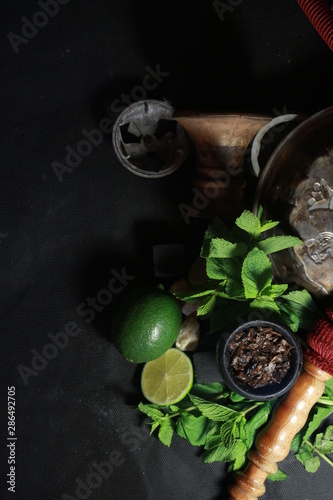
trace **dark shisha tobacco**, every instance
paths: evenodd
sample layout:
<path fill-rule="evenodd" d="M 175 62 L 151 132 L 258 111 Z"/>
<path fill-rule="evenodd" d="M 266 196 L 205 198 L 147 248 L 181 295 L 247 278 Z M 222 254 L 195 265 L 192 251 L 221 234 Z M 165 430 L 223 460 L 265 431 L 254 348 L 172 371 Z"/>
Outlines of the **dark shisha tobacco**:
<path fill-rule="evenodd" d="M 231 359 L 231 364 L 235 376 L 242 384 L 257 388 L 263 387 L 269 384 L 276 383 L 280 383 L 290 367 L 291 353 L 293 346 L 282 337 L 282 335 L 275 331 L 270 327 L 253 327 L 246 331 L 242 331 L 236 334 L 234 340 L 230 343 Z"/>

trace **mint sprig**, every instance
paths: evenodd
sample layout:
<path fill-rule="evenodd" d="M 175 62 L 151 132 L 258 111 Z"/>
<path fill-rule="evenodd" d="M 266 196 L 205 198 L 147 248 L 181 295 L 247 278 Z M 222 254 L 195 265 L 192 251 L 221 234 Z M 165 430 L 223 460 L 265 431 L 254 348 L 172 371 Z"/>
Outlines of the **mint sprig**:
<path fill-rule="evenodd" d="M 187 440 L 193 445 L 202 447 L 202 457 L 205 463 L 210 463 L 216 461 L 222 461 L 229 464 L 229 470 L 239 470 L 245 463 L 247 450 L 251 449 L 257 430 L 266 423 L 271 412 L 273 404 L 272 402 L 254 402 L 246 399 L 230 391 L 225 391 L 220 383 L 194 384 L 188 396 L 177 405 L 170 407 L 158 407 L 154 404 L 148 404 L 140 403 L 137 408 L 143 413 L 150 417 L 151 433 L 157 430 L 157 436 L 162 443 L 169 446 L 174 433 Z"/>
<path fill-rule="evenodd" d="M 333 425 L 329 425 L 324 433 L 320 433 L 316 434 L 315 439 L 313 444 L 308 440 L 304 440 L 299 450 L 295 456 L 302 464 L 305 468 L 307 472 L 313 473 L 317 471 L 320 465 L 320 459 L 324 460 L 333 467 L 333 462 L 327 455 L 333 453 Z"/>
<path fill-rule="evenodd" d="M 151 434 L 157 431 L 158 438 L 165 446 L 170 446 L 174 433 L 186 440 L 192 445 L 201 448 L 201 455 L 204 462 L 209 463 L 220 461 L 228 464 L 228 471 L 235 471 L 241 469 L 245 464 L 247 452 L 252 449 L 257 433 L 268 421 L 279 399 L 266 402 L 256 402 L 248 400 L 230 390 L 225 390 L 220 382 L 206 384 L 194 384 L 186 398 L 176 405 L 161 407 L 154 404 L 139 403 L 138 409 L 150 418 L 148 423 L 151 427 Z M 305 468 L 309 472 L 316 472 L 322 459 L 333 467 L 333 462 L 329 455 L 333 452 L 333 425 L 329 425 L 326 429 L 319 431 L 324 421 L 333 413 L 333 402 L 332 398 L 333 378 L 325 383 L 325 392 L 310 413 L 306 423 L 303 428 L 294 438 L 291 445 L 291 450 L 295 452 L 295 457 Z M 274 481 L 282 481 L 289 477 L 280 470 L 274 474 L 269 474 L 268 479 Z"/>
<path fill-rule="evenodd" d="M 319 313 L 318 309 L 310 294 L 305 290 L 298 290 L 288 293 L 288 285 L 273 283 L 272 265 L 268 255 L 303 243 L 299 238 L 292 236 L 273 236 L 265 238 L 263 233 L 279 224 L 279 221 L 263 220 L 263 211 L 261 206 L 257 216 L 246 209 L 236 220 L 233 228 L 229 229 L 221 219 L 215 217 L 205 233 L 200 255 L 206 262 L 207 281 L 201 285 L 199 289 L 192 292 L 180 292 L 175 294 L 177 298 L 186 301 L 199 303 L 197 315 L 204 318 L 210 317 L 211 332 L 226 327 L 238 317 L 247 314 L 254 309 L 260 311 L 264 314 L 269 314 L 285 323 L 296 333 L 299 327 L 309 328 Z"/>
<path fill-rule="evenodd" d="M 325 390 L 323 395 L 319 400 L 310 413 L 305 426 L 302 429 L 294 438 L 291 444 L 291 450 L 296 452 L 295 457 L 304 467 L 308 472 L 315 473 L 319 467 L 321 458 L 333 467 L 333 460 L 328 455 L 333 454 L 333 425 L 329 425 L 323 432 L 317 432 L 322 425 L 323 421 L 333 413 L 333 377 L 325 383 Z"/>

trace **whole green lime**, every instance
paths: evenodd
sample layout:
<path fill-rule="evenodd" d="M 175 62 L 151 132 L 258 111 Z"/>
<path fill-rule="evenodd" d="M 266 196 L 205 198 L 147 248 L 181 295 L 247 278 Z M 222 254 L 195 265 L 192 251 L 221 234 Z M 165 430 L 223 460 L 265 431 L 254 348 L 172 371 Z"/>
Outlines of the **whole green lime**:
<path fill-rule="evenodd" d="M 173 296 L 158 288 L 144 287 L 137 287 L 128 292 L 122 299 L 113 316 L 112 327 L 112 339 L 115 346 L 124 357 L 131 362 L 140 363 L 147 362 L 158 358 L 172 347 L 177 338 L 182 322 L 182 315 L 181 308 L 177 300 Z"/>

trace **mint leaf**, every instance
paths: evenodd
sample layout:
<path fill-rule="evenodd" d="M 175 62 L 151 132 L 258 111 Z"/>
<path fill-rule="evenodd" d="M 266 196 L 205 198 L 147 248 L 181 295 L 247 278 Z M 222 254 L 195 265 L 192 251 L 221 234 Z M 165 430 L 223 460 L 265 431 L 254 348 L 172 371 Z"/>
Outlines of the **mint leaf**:
<path fill-rule="evenodd" d="M 290 450 L 293 451 L 298 451 L 302 443 L 302 434 L 303 433 L 299 432 L 294 437 L 291 443 Z"/>
<path fill-rule="evenodd" d="M 186 292 L 175 292 L 173 295 L 177 298 L 184 301 L 189 302 L 197 302 L 198 300 L 199 299 L 215 293 L 215 289 L 206 289 L 208 290 L 204 290 L 196 292 L 190 292 L 192 291 Z"/>
<path fill-rule="evenodd" d="M 203 416 L 199 416 L 197 417 L 189 413 L 184 413 L 178 418 L 176 426 L 176 430 L 179 436 L 183 438 L 188 440 L 192 445 L 197 446 L 204 445 L 206 441 L 207 433 L 210 427 L 210 423 L 209 419 Z"/>
<path fill-rule="evenodd" d="M 300 448 L 298 452 L 295 456 L 303 465 L 308 472 L 316 472 L 316 471 L 320 465 L 320 457 L 329 463 L 333 468 L 333 463 L 326 455 L 333 452 L 333 424 L 326 429 L 325 433 L 320 433 L 315 436 L 314 445 L 308 440 L 311 430 L 308 429 L 303 438 L 302 446 Z M 314 427 L 318 427 L 319 423 L 312 420 Z M 316 415 L 316 419 L 318 419 L 318 412 Z"/>
<path fill-rule="evenodd" d="M 222 384 L 218 382 L 205 384 L 195 383 L 191 389 L 190 394 L 199 397 L 203 399 L 212 399 L 217 396 L 222 399 L 227 397 L 229 393 L 224 392 Z"/>
<path fill-rule="evenodd" d="M 315 440 L 315 448 L 317 452 L 317 450 L 322 454 L 329 454 L 333 452 L 333 440 L 330 439 L 333 438 L 330 434 L 332 434 L 330 430 L 327 435 L 327 430 L 326 429 L 325 436 L 324 438 L 324 433 L 317 434 Z M 333 429 L 333 426 L 329 426 L 332 427 Z"/>
<path fill-rule="evenodd" d="M 288 476 L 283 471 L 279 470 L 275 473 L 272 473 L 268 474 L 267 479 L 271 481 L 282 481 L 288 479 Z"/>
<path fill-rule="evenodd" d="M 232 279 L 237 281 L 241 281 L 241 263 L 237 259 L 233 258 L 215 258 L 211 257 L 206 259 L 206 272 L 208 277 L 215 280 L 224 281 L 227 279 Z"/>
<path fill-rule="evenodd" d="M 280 311 L 278 306 L 274 301 L 274 299 L 269 297 L 259 296 L 252 301 L 250 305 L 251 309 L 261 309 L 271 311 L 279 312 Z"/>
<path fill-rule="evenodd" d="M 257 216 L 261 223 L 262 223 L 263 217 L 263 206 L 261 205 L 259 205 L 258 210 Z"/>
<path fill-rule="evenodd" d="M 203 257 L 209 257 L 210 244 L 211 240 L 217 238 L 223 238 L 229 240 L 230 235 L 229 230 L 224 222 L 219 218 L 215 217 L 212 222 L 207 229 L 205 233 L 202 246 L 200 255 Z"/>
<path fill-rule="evenodd" d="M 310 438 L 313 433 L 317 430 L 320 425 L 333 411 L 333 407 L 320 406 L 318 403 L 312 410 L 306 424 L 303 427 L 295 436 L 292 441 L 291 446 L 291 451 L 298 451 L 304 442 Z"/>
<path fill-rule="evenodd" d="M 261 226 L 261 233 L 269 230 L 275 227 L 280 223 L 279 221 L 275 221 L 267 220 L 268 221 L 264 221 Z"/>
<path fill-rule="evenodd" d="M 320 460 L 318 456 L 314 456 L 313 453 L 313 449 L 307 444 L 303 444 L 299 452 L 295 455 L 296 459 L 300 461 L 305 468 L 307 472 L 309 472 L 313 473 L 317 471 L 320 465 Z"/>
<path fill-rule="evenodd" d="M 316 434 L 315 439 L 314 447 L 318 449 L 322 444 L 323 442 L 323 433 L 318 433 L 320 434 Z"/>
<path fill-rule="evenodd" d="M 305 290 L 299 290 L 293 291 L 289 293 L 278 298 L 277 302 L 280 308 L 288 315 L 294 315 L 298 318 L 299 326 L 305 329 L 308 329 L 312 327 L 315 320 L 320 314 L 320 312 L 311 296 L 308 291 L 304 289 Z"/>
<path fill-rule="evenodd" d="M 264 288 L 260 294 L 261 295 L 273 298 L 276 298 L 283 294 L 288 288 L 288 284 L 274 284 L 272 285 L 267 286 L 269 287 Z"/>
<path fill-rule="evenodd" d="M 168 417 L 167 417 L 161 422 L 158 434 L 158 436 L 159 440 L 165 445 L 169 447 L 170 446 L 174 430 L 174 422 Z"/>
<path fill-rule="evenodd" d="M 170 446 L 171 440 L 173 434 L 173 430 L 174 424 L 170 419 L 168 415 L 166 415 L 160 410 L 155 407 L 158 405 L 151 404 L 147 404 L 139 403 L 138 408 L 141 412 L 149 416 L 152 421 L 150 435 L 159 427 L 158 437 L 163 444 Z"/>
<path fill-rule="evenodd" d="M 154 431 L 159 427 L 160 423 L 159 421 L 153 421 L 151 425 L 151 428 L 150 435 L 153 434 Z"/>
<path fill-rule="evenodd" d="M 213 310 L 215 305 L 216 299 L 215 293 L 214 295 L 209 295 L 204 298 L 201 302 L 201 303 L 197 309 L 197 316 L 208 316 Z"/>
<path fill-rule="evenodd" d="M 314 322 L 320 314 L 320 312 L 311 296 L 307 290 L 297 290 L 281 296 L 276 299 L 276 301 L 282 313 L 281 316 L 282 321 L 290 327 L 293 331 L 297 331 L 299 327 L 306 329 L 310 329 L 313 325 Z"/>
<path fill-rule="evenodd" d="M 238 419 L 234 420 L 228 421 L 222 424 L 220 430 L 220 434 L 222 442 L 228 447 L 232 445 L 234 441 L 238 436 L 239 432 L 238 433 L 238 428 L 239 420 Z"/>
<path fill-rule="evenodd" d="M 277 299 L 277 303 L 280 310 L 280 320 L 290 328 L 293 332 L 297 332 L 299 327 L 300 321 L 300 319 L 296 312 L 292 310 L 292 308 L 282 301 Z"/>
<path fill-rule="evenodd" d="M 229 395 L 230 400 L 233 402 L 240 402 L 245 400 L 244 396 L 240 395 L 239 394 L 232 391 L 231 391 Z"/>
<path fill-rule="evenodd" d="M 275 236 L 262 240 L 257 243 L 257 248 L 263 251 L 267 254 L 275 253 L 275 252 L 283 250 L 294 246 L 303 243 L 303 241 L 296 237 L 290 236 Z"/>
<path fill-rule="evenodd" d="M 203 415 L 211 420 L 216 421 L 225 421 L 229 419 L 236 419 L 240 414 L 240 413 L 225 406 L 210 402 L 205 400 L 190 393 L 189 397 L 194 405 L 200 410 Z"/>
<path fill-rule="evenodd" d="M 328 407 L 325 407 L 317 405 L 315 408 L 315 412 L 312 417 L 303 435 L 302 441 L 308 440 L 315 430 L 317 430 L 319 426 L 325 418 L 326 418 L 331 414 L 333 413 L 333 408 L 332 406 Z"/>
<path fill-rule="evenodd" d="M 228 461 L 233 461 L 233 463 L 229 466 L 228 471 L 236 471 L 240 469 L 244 464 L 246 460 L 246 454 L 248 450 L 245 444 L 241 439 L 238 439 L 233 442 L 232 449 L 231 449 L 229 454 Z"/>
<path fill-rule="evenodd" d="M 320 425 L 333 411 L 333 406 L 322 406 L 317 404 L 311 411 L 306 424 L 304 426 L 296 435 L 292 441 L 291 446 L 291 451 L 298 451 L 305 441 L 309 439 L 313 433 L 317 430 Z"/>
<path fill-rule="evenodd" d="M 320 312 L 310 294 L 307 290 L 303 289 L 304 290 L 297 290 L 290 292 L 282 297 L 284 298 L 283 299 L 294 303 L 300 305 L 298 306 L 302 306 L 302 309 L 306 309 L 310 311 L 319 315 Z"/>
<path fill-rule="evenodd" d="M 206 272 L 208 277 L 212 279 L 221 281 L 226 279 L 226 274 L 224 266 L 224 260 L 219 258 L 207 258 L 206 261 Z"/>
<path fill-rule="evenodd" d="M 220 238 L 219 239 L 215 238 L 216 239 L 211 240 L 210 244 L 209 255 L 210 258 L 230 258 L 237 257 L 245 255 L 247 248 L 246 244 L 242 242 L 238 242 L 234 243 L 224 239 Z"/>
<path fill-rule="evenodd" d="M 272 270 L 270 260 L 263 251 L 253 248 L 247 255 L 244 260 L 242 268 L 242 279 L 246 298 L 254 298 L 265 288 L 271 284 L 272 280 Z"/>
<path fill-rule="evenodd" d="M 211 449 L 205 449 L 204 454 L 203 452 L 202 458 L 205 463 L 210 463 L 218 461 L 228 461 L 228 459 L 230 455 L 230 450 L 226 448 L 223 444 L 219 444 L 221 445 L 214 447 Z"/>
<path fill-rule="evenodd" d="M 150 417 L 153 420 L 161 418 L 161 417 L 164 418 L 164 414 L 161 410 L 157 409 L 157 405 L 151 404 L 143 404 L 141 401 L 138 406 L 138 409 L 143 413 Z"/>
<path fill-rule="evenodd" d="M 329 425 L 326 430 L 324 434 L 324 439 L 326 440 L 333 441 L 333 425 Z"/>
<path fill-rule="evenodd" d="M 224 447 L 221 442 L 221 437 L 219 431 L 212 434 L 208 434 L 207 437 L 204 447 L 205 450 L 212 450 L 222 445 Z"/>
<path fill-rule="evenodd" d="M 248 449 L 252 447 L 257 430 L 264 425 L 267 421 L 271 412 L 272 408 L 272 402 L 265 402 L 258 410 L 248 421 L 245 425 L 246 435 L 247 436 L 245 441 Z"/>
<path fill-rule="evenodd" d="M 251 235 L 251 236 L 255 238 L 259 236 L 261 231 L 261 225 L 259 219 L 251 212 L 247 210 L 246 210 L 236 219 L 235 224 L 240 228 Z"/>
<path fill-rule="evenodd" d="M 237 281 L 241 281 L 241 274 L 242 264 L 238 259 L 234 258 L 232 259 L 225 259 L 224 262 L 224 266 L 227 279 L 228 277 Z"/>
<path fill-rule="evenodd" d="M 324 395 L 328 396 L 332 401 L 333 399 L 333 376 L 332 378 L 326 381 L 325 384 L 325 388 Z"/>
<path fill-rule="evenodd" d="M 239 300 L 246 300 L 245 293 L 242 282 L 230 278 L 226 281 L 225 290 L 225 291 L 228 297 L 232 299 Z"/>
<path fill-rule="evenodd" d="M 206 443 L 204 452 L 202 456 L 205 463 L 210 463 L 218 461 L 225 462 L 232 462 L 228 470 L 237 470 L 243 466 L 245 462 L 246 458 L 247 449 L 245 443 L 240 439 L 235 439 L 230 446 L 226 446 L 221 440 L 218 436 L 208 438 Z"/>
<path fill-rule="evenodd" d="M 246 424 L 247 422 L 245 417 L 243 416 L 241 420 L 240 419 L 238 437 L 243 440 L 247 447 L 249 450 L 249 448 L 247 445 L 248 436 L 246 428 Z"/>
<path fill-rule="evenodd" d="M 296 457 L 304 466 L 305 462 L 310 461 L 313 457 L 313 451 L 312 447 L 306 444 L 304 444 L 301 448 L 299 452 L 295 455 Z"/>

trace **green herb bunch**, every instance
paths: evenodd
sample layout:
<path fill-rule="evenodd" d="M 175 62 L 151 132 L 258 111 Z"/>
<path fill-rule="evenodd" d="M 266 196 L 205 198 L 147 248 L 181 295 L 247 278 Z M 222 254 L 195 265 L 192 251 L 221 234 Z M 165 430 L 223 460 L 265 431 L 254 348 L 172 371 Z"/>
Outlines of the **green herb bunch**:
<path fill-rule="evenodd" d="M 216 461 L 223 461 L 229 463 L 229 470 L 238 470 L 244 464 L 247 451 L 251 448 L 257 429 L 263 425 L 267 420 L 272 407 L 272 402 L 255 402 L 247 400 L 243 397 L 231 391 L 225 391 L 222 385 L 218 382 L 207 384 L 194 384 L 190 392 L 182 402 L 165 408 L 158 407 L 157 405 L 140 403 L 139 410 L 149 416 L 152 422 L 151 432 L 158 428 L 158 437 L 165 445 L 170 446 L 172 437 L 174 432 L 195 446 L 203 446 L 203 460 L 208 463 Z"/>
<path fill-rule="evenodd" d="M 174 294 L 181 300 L 198 303 L 197 315 L 202 318 L 210 317 L 211 331 L 224 328 L 241 316 L 255 310 L 285 323 L 296 333 L 300 327 L 309 329 L 320 312 L 310 294 L 304 289 L 288 291 L 288 285 L 274 283 L 271 262 L 268 255 L 303 243 L 295 236 L 282 236 L 264 237 L 262 233 L 277 226 L 279 222 L 264 220 L 261 206 L 257 216 L 247 210 L 235 221 L 235 225 L 231 230 L 218 218 L 214 219 L 205 234 L 200 256 L 205 259 L 207 280 L 192 293 L 182 292 Z M 250 401 L 217 383 L 194 384 L 188 395 L 176 405 L 162 407 L 155 404 L 140 403 L 138 409 L 149 418 L 152 433 L 156 430 L 159 440 L 168 447 L 175 433 L 195 446 L 201 447 L 203 460 L 208 463 L 216 461 L 227 463 L 229 471 L 241 469 L 246 461 L 246 454 L 251 448 L 258 432 L 268 420 L 280 398 L 268 402 Z M 309 472 L 316 472 L 322 458 L 333 467 L 333 463 L 328 456 L 333 450 L 333 424 L 322 430 L 322 423 L 333 411 L 333 378 L 326 383 L 325 392 L 311 411 L 304 427 L 295 437 L 291 447 L 297 458 Z M 281 470 L 268 477 L 272 480 L 284 480 L 287 476 Z"/>
<path fill-rule="evenodd" d="M 229 229 L 221 219 L 215 218 L 205 233 L 200 256 L 205 259 L 207 280 L 203 283 L 193 292 L 181 292 L 175 293 L 176 297 L 186 302 L 198 302 L 197 315 L 202 318 L 210 317 L 211 332 L 227 326 L 237 318 L 247 314 L 253 310 L 257 310 L 281 320 L 295 332 L 300 327 L 309 328 L 319 312 L 311 296 L 305 289 L 292 291 L 287 294 L 288 284 L 273 284 L 272 265 L 268 255 L 303 243 L 299 238 L 292 236 L 275 236 L 264 238 L 262 233 L 280 224 L 276 221 L 263 220 L 263 211 L 261 206 L 257 216 L 249 211 L 245 211 L 236 219 L 234 228 Z"/>
<path fill-rule="evenodd" d="M 203 461 L 209 463 L 218 461 L 228 463 L 228 471 L 235 471 L 241 469 L 246 461 L 246 454 L 251 449 L 258 431 L 268 421 L 275 406 L 279 399 L 266 402 L 251 401 L 229 390 L 225 390 L 221 384 L 217 382 L 208 384 L 194 384 L 189 394 L 180 403 L 166 407 L 161 407 L 155 404 L 148 404 L 140 403 L 138 409 L 150 418 L 149 425 L 151 425 L 151 435 L 156 429 L 159 440 L 166 446 L 170 446 L 174 433 L 187 440 L 191 445 L 201 447 Z M 296 435 L 292 443 L 291 449 L 297 452 L 295 456 L 309 472 L 315 472 L 319 466 L 321 457 L 333 467 L 333 462 L 326 456 L 333 451 L 333 425 L 328 426 L 324 432 L 315 433 L 321 424 L 333 411 L 333 384 L 331 379 L 326 385 L 325 393 L 312 410 L 306 423 L 301 432 Z M 275 474 L 270 474 L 269 479 L 277 481 L 286 479 L 287 475 L 280 470 Z"/>
<path fill-rule="evenodd" d="M 324 429 L 320 432 L 316 432 L 321 426 L 323 421 L 333 413 L 333 377 L 325 383 L 325 392 L 318 402 L 311 411 L 307 423 L 299 433 L 294 438 L 291 445 L 291 450 L 296 452 L 295 457 L 300 461 L 307 471 L 312 473 L 316 472 L 320 464 L 320 458 L 324 460 L 333 467 L 333 462 L 327 455 L 333 453 L 333 424 Z"/>

